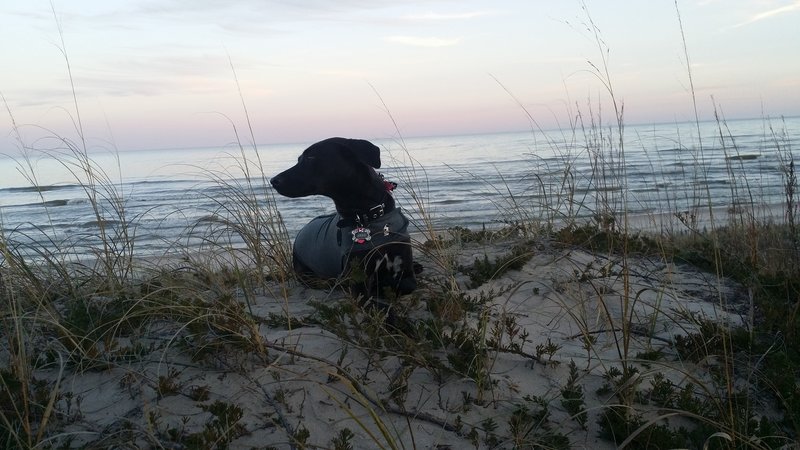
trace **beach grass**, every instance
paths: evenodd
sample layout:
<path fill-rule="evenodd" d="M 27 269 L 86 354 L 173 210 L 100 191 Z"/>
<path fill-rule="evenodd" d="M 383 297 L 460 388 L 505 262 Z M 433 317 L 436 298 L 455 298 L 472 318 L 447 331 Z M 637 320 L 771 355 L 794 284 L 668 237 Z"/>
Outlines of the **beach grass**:
<path fill-rule="evenodd" d="M 435 442 L 464 442 L 479 448 L 567 448 L 599 440 L 609 447 L 648 448 L 776 448 L 796 440 L 800 415 L 797 385 L 798 351 L 798 243 L 793 155 L 778 131 L 770 130 L 770 146 L 782 155 L 786 204 L 782 218 L 766 215 L 755 198 L 750 205 L 736 205 L 725 222 L 677 218 L 684 230 L 664 226 L 659 233 L 628 226 L 611 188 L 594 205 L 589 219 L 522 216 L 514 200 L 504 228 L 429 230 L 414 245 L 427 270 L 416 294 L 397 300 L 391 325 L 379 311 L 364 311 L 342 291 L 307 290 L 292 280 L 286 234 L 262 173 L 233 183 L 229 173 L 210 173 L 227 194 L 203 222 L 204 249 L 153 265 L 137 265 L 132 233 L 105 232 L 98 241 L 22 249 L 14 233 L 0 235 L 3 333 L 0 437 L 7 447 L 87 446 L 116 447 L 128 441 L 147 446 L 235 447 L 265 433 L 277 448 L 376 446 L 380 448 L 414 448 L 431 440 L 430 427 L 441 430 Z M 135 403 L 146 401 L 153 405 L 129 418 L 122 413 L 103 426 L 85 405 L 87 400 L 111 402 L 83 383 L 100 377 Z M 100 222 L 124 222 L 123 230 L 135 230 L 136 220 L 117 207 L 115 184 L 104 177 L 98 182 L 82 181 Z M 622 182 L 620 149 L 590 134 L 593 175 L 601 186 Z M 337 411 L 343 424 L 332 431 L 305 419 L 307 397 Z M 710 308 L 692 309 L 677 301 L 687 290 L 683 266 L 692 268 L 705 283 L 691 291 Z M 544 390 L 503 376 L 521 368 L 553 386 Z M 550 321 L 569 322 L 570 336 L 557 326 L 529 319 L 545 312 L 535 302 L 547 303 Z M 736 189 L 749 189 L 735 164 L 729 171 Z M 92 258 L 75 260 L 65 256 L 87 247 Z M 246 172 L 251 161 L 242 152 L 235 170 Z M 231 380 L 222 384 L 206 379 L 208 371 Z M 246 401 L 230 392 L 257 392 Z M 538 210 L 564 211 L 551 204 Z"/>
<path fill-rule="evenodd" d="M 416 227 L 413 248 L 425 268 L 416 293 L 393 301 L 391 322 L 381 309 L 364 309 L 342 289 L 312 289 L 299 284 L 292 274 L 290 241 L 255 144 L 243 144 L 237 125 L 233 164 L 207 173 L 225 195 L 187 234 L 201 237 L 201 248 L 182 248 L 179 258 L 139 258 L 135 242 L 137 218 L 127 214 L 119 184 L 91 160 L 75 99 L 75 138 L 53 135 L 46 150 L 70 170 L 96 215 L 98 235 L 58 241 L 43 223 L 39 225 L 48 242 L 32 242 L 13 230 L 0 233 L 0 445 L 4 448 L 457 448 L 793 448 L 800 433 L 800 242 L 795 159 L 779 121 L 766 120 L 763 150 L 779 155 L 785 201 L 778 216 L 760 207 L 760 193 L 751 189 L 736 143 L 721 112 L 717 112 L 718 143 L 724 147 L 732 198 L 748 198 L 720 213 L 707 190 L 692 210 L 676 211 L 667 192 L 663 209 L 636 223 L 627 210 L 624 106 L 617 98 L 605 57 L 591 69 L 604 88 L 613 115 L 608 122 L 592 104 L 570 116 L 568 148 L 556 148 L 564 167 L 544 167 L 534 158 L 531 175 L 542 194 L 533 204 L 508 184 L 490 186 L 503 197 L 494 203 L 503 227 L 436 229 L 424 167 L 414 161 L 388 106 L 381 100 L 398 133 L 399 161 L 404 159 L 401 187 Z M 702 186 L 707 162 L 698 132 L 697 142 L 683 143 L 697 169 L 678 181 Z M 21 167 L 34 187 L 43 184 L 27 156 L 43 150 L 20 139 Z M 574 161 L 589 158 L 591 173 L 577 173 Z M 602 55 L 607 54 L 596 26 L 587 18 Z M 250 123 L 246 140 L 257 142 Z M 591 198 L 578 184 L 592 186 Z"/>

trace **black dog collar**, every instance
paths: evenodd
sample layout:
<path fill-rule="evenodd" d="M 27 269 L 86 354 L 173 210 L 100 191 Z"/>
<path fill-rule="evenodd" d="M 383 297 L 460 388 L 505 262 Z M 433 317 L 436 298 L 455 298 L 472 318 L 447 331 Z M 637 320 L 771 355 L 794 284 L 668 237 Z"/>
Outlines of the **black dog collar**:
<path fill-rule="evenodd" d="M 364 227 L 395 209 L 393 199 L 389 199 L 367 210 L 357 211 L 353 211 L 346 214 L 341 214 L 343 218 L 337 223 L 338 228 L 353 227 Z"/>
<path fill-rule="evenodd" d="M 343 217 L 337 224 L 338 228 L 353 227 L 365 227 L 371 222 L 387 214 L 395 209 L 394 200 L 391 195 L 392 191 L 396 189 L 397 183 L 386 180 L 382 174 L 378 174 L 386 192 L 383 202 L 382 202 L 366 210 L 361 210 L 351 211 L 345 214 L 339 213 Z"/>

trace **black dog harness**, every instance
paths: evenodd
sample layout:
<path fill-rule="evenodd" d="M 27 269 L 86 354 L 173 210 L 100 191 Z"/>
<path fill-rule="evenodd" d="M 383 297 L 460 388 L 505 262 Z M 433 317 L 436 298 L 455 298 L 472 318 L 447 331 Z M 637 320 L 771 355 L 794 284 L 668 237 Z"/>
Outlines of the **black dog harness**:
<path fill-rule="evenodd" d="M 344 218 L 338 213 L 320 216 L 313 219 L 299 231 L 294 244 L 294 257 L 303 265 L 308 268 L 318 277 L 332 279 L 339 278 L 345 270 L 351 255 L 365 253 L 390 242 L 409 242 L 408 233 L 409 220 L 401 212 L 399 206 L 385 212 L 382 204 L 362 214 L 358 214 L 351 218 Z"/>

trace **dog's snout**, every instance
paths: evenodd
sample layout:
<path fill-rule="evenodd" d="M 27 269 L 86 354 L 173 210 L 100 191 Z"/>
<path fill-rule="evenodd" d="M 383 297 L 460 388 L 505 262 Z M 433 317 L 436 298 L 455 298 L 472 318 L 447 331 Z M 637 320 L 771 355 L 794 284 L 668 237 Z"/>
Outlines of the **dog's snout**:
<path fill-rule="evenodd" d="M 278 194 L 291 198 L 302 197 L 314 194 L 315 192 L 312 185 L 307 182 L 307 181 L 297 178 L 296 173 L 292 168 L 288 170 L 280 173 L 270 179 L 270 183 Z"/>
<path fill-rule="evenodd" d="M 282 173 L 275 176 L 270 179 L 270 183 L 276 192 L 281 195 L 289 197 L 294 197 L 292 190 L 289 186 L 291 183 L 288 182 L 286 177 Z"/>
<path fill-rule="evenodd" d="M 279 194 L 292 197 L 292 184 L 290 179 L 283 172 L 275 176 L 270 179 L 270 183 L 272 186 Z"/>

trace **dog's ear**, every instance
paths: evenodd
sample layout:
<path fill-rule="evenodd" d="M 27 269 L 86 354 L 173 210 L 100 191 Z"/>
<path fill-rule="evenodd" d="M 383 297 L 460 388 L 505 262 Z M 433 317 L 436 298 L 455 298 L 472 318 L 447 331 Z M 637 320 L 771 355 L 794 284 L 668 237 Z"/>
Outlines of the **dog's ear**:
<path fill-rule="evenodd" d="M 330 140 L 334 141 L 338 144 L 346 148 L 360 161 L 376 169 L 381 168 L 380 149 L 369 141 L 360 139 L 338 138 L 331 138 Z"/>

